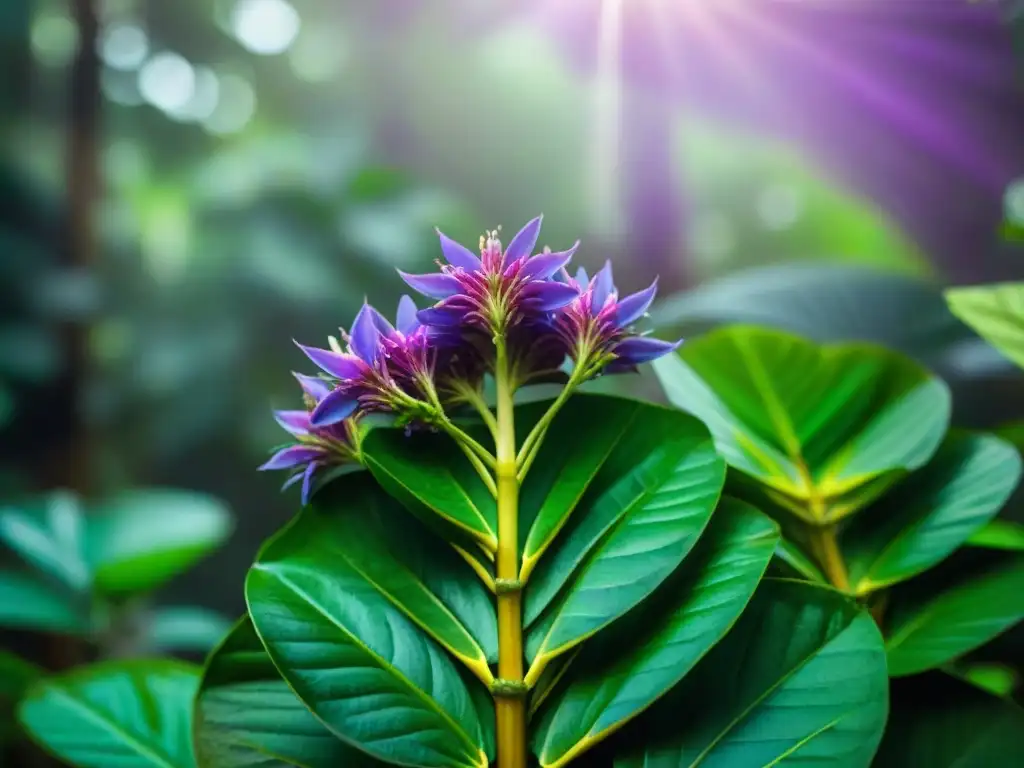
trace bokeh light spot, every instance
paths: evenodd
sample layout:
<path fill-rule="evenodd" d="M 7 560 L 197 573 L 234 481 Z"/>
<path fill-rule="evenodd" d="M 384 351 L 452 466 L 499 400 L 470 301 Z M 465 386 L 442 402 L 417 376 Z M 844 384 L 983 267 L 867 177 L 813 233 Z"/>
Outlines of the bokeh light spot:
<path fill-rule="evenodd" d="M 133 24 L 116 24 L 107 28 L 103 34 L 100 49 L 101 57 L 106 65 L 114 69 L 128 71 L 136 70 L 144 62 L 149 50 L 149 40 L 144 30 Z"/>
<path fill-rule="evenodd" d="M 317 29 L 304 32 L 299 37 L 289 56 L 291 67 L 296 76 L 307 82 L 322 82 L 329 81 L 341 71 L 348 61 L 349 50 L 344 40 L 340 39 L 337 30 L 329 29 Z"/>
<path fill-rule="evenodd" d="M 153 56 L 139 71 L 138 84 L 141 95 L 149 103 L 166 113 L 172 114 L 183 109 L 193 97 L 195 90 L 195 71 L 186 59 L 175 53 L 165 52 Z"/>
<path fill-rule="evenodd" d="M 234 7 L 231 18 L 231 28 L 236 38 L 245 48 L 254 53 L 262 55 L 276 55 L 288 50 L 294 42 L 300 30 L 300 18 L 294 7 L 285 0 L 238 0 Z"/>
<path fill-rule="evenodd" d="M 60 67 L 69 63 L 77 51 L 79 41 L 77 29 L 73 21 L 68 15 L 61 13 L 46 13 L 36 16 L 31 29 L 31 47 L 36 58 L 45 66 Z"/>
<path fill-rule="evenodd" d="M 254 116 L 256 108 L 256 96 L 253 87 L 244 79 L 236 75 L 226 74 L 219 79 L 219 97 L 216 107 L 210 115 L 202 121 L 204 127 L 213 134 L 222 135 L 235 133 L 243 129 Z"/>
<path fill-rule="evenodd" d="M 798 220 L 802 212 L 803 204 L 797 192 L 793 187 L 779 184 L 767 187 L 761 193 L 758 198 L 756 207 L 759 218 L 766 228 L 777 231 L 785 230 L 793 226 Z"/>

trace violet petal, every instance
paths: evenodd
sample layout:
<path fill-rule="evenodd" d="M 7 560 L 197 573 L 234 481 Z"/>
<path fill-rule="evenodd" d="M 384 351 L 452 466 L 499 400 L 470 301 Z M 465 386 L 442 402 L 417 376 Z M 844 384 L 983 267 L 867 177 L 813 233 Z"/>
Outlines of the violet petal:
<path fill-rule="evenodd" d="M 309 433 L 311 426 L 309 420 L 309 413 L 304 410 L 279 410 L 274 412 L 274 417 L 280 426 L 294 436 L 305 435 Z"/>
<path fill-rule="evenodd" d="M 533 252 L 539 237 L 543 216 L 539 216 L 529 222 L 512 238 L 504 252 L 501 266 L 502 270 L 509 264 L 521 258 L 530 256 Z"/>
<path fill-rule="evenodd" d="M 536 255 L 527 260 L 520 274 L 523 278 L 545 279 L 549 278 L 569 263 L 579 246 L 579 240 L 569 250 L 561 252 L 549 252 Z"/>
<path fill-rule="evenodd" d="M 358 400 L 348 392 L 342 389 L 335 389 L 320 401 L 310 416 L 310 423 L 312 427 L 321 428 L 339 423 L 353 414 L 358 406 Z"/>
<path fill-rule="evenodd" d="M 370 306 L 370 313 L 373 319 L 374 325 L 381 334 L 385 336 L 391 335 L 395 330 L 395 328 L 386 317 L 385 317 L 377 310 L 374 307 Z"/>
<path fill-rule="evenodd" d="M 308 505 L 311 497 L 313 476 L 319 467 L 318 463 L 312 462 L 308 466 L 303 476 L 301 491 L 301 502 L 303 506 Z"/>
<path fill-rule="evenodd" d="M 364 304 L 358 313 L 352 324 L 349 344 L 356 355 L 368 364 L 373 365 L 377 360 L 380 353 L 379 338 L 380 334 L 374 318 L 377 313 L 369 304 Z"/>
<path fill-rule="evenodd" d="M 621 328 L 627 327 L 642 317 L 650 306 L 657 292 L 657 278 L 647 289 L 626 297 L 618 302 L 615 312 L 615 322 Z"/>
<path fill-rule="evenodd" d="M 615 347 L 613 351 L 623 363 L 639 364 L 649 362 L 675 350 L 683 341 L 670 342 L 650 337 L 632 337 L 624 340 Z"/>
<path fill-rule="evenodd" d="M 434 273 L 419 275 L 408 274 L 399 270 L 399 274 L 404 281 L 417 292 L 434 299 L 443 299 L 461 292 L 461 286 L 458 280 L 451 275 L 440 273 Z"/>
<path fill-rule="evenodd" d="M 450 327 L 460 325 L 465 313 L 459 310 L 441 307 L 432 307 L 419 311 L 417 314 L 419 321 L 425 325 L 431 326 Z"/>
<path fill-rule="evenodd" d="M 293 376 L 297 379 L 304 392 L 312 398 L 317 403 L 330 392 L 332 388 L 329 383 L 320 378 L 293 372 Z"/>
<path fill-rule="evenodd" d="M 278 451 L 265 463 L 259 467 L 259 471 L 289 469 L 310 462 L 323 454 L 321 449 L 304 445 L 293 445 Z"/>
<path fill-rule="evenodd" d="M 589 277 L 587 272 L 585 268 L 581 266 L 577 270 L 575 277 L 575 281 L 583 288 L 589 285 Z"/>
<path fill-rule="evenodd" d="M 545 282 L 537 281 L 529 284 L 524 290 L 524 297 L 530 309 L 545 312 L 553 311 L 567 305 L 579 296 L 578 290 L 572 286 L 556 282 Z"/>
<path fill-rule="evenodd" d="M 615 286 L 613 280 L 611 261 L 606 261 L 605 265 L 598 272 L 594 277 L 591 286 L 593 291 L 592 306 L 595 313 L 601 310 L 604 306 L 608 298 L 615 290 Z"/>
<path fill-rule="evenodd" d="M 407 337 L 412 334 L 421 324 L 417 317 L 417 308 L 411 297 L 407 295 L 403 295 L 399 302 L 396 318 L 397 330 Z"/>
<path fill-rule="evenodd" d="M 440 239 L 442 252 L 446 261 L 453 266 L 470 271 L 481 271 L 482 263 L 479 257 L 463 245 L 451 239 L 438 230 L 436 230 Z"/>
<path fill-rule="evenodd" d="M 364 366 L 358 358 L 352 355 L 338 353 L 328 350 L 296 344 L 319 368 L 338 379 L 347 380 L 360 377 L 364 371 Z"/>

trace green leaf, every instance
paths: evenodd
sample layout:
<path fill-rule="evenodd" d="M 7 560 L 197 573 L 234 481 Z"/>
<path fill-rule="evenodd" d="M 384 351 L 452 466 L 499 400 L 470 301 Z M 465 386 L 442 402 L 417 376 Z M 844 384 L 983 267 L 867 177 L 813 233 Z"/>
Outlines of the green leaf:
<path fill-rule="evenodd" d="M 883 732 L 888 708 L 888 685 L 882 639 L 872 619 L 851 602 L 827 587 L 787 580 L 765 579 L 736 625 L 682 682 L 637 723 L 635 738 L 647 746 L 631 750 L 615 761 L 616 768 L 698 766 L 709 768 L 794 764 L 840 768 L 868 767 Z M 622 745 L 632 744 L 627 730 Z"/>
<path fill-rule="evenodd" d="M 643 405 L 631 428 L 609 456 L 557 540 L 554 551 L 540 561 L 524 597 L 524 620 L 530 628 L 527 638 L 527 655 L 537 670 L 608 625 L 647 597 L 675 570 L 700 537 L 719 499 L 726 474 L 724 464 L 715 452 L 705 426 L 689 416 L 651 405 Z"/>
<path fill-rule="evenodd" d="M 1000 283 L 990 285 L 948 289 L 945 294 L 951 311 L 1018 367 L 1024 368 L 1024 283 Z"/>
<path fill-rule="evenodd" d="M 1024 711 L 1011 703 L 1000 699 L 967 683 L 938 672 L 893 681 L 890 721 L 874 764 L 879 768 L 990 768 L 1024 764 Z"/>
<path fill-rule="evenodd" d="M 803 551 L 800 547 L 787 539 L 781 538 L 776 549 L 776 556 L 801 578 L 822 584 L 828 584 L 828 581 L 819 568 Z"/>
<path fill-rule="evenodd" d="M 407 436 L 399 429 L 376 428 L 363 439 L 362 449 L 366 465 L 383 486 L 397 498 L 410 496 L 432 511 L 440 521 L 494 551 L 497 540 L 496 504 L 494 500 L 472 466 L 451 438 L 445 434 L 419 433 Z M 484 437 L 480 432 L 470 429 L 469 433 L 479 440 Z"/>
<path fill-rule="evenodd" d="M 949 423 L 950 395 L 946 385 L 900 354 L 864 344 L 818 345 L 797 336 L 759 328 L 735 327 L 716 330 L 683 346 L 678 355 L 658 359 L 654 366 L 670 400 L 682 409 L 698 416 L 709 425 L 718 449 L 729 465 L 762 486 L 769 499 L 807 521 L 833 522 L 863 507 L 903 473 L 924 465 L 938 447 Z"/>
<path fill-rule="evenodd" d="M 231 623 L 222 615 L 214 611 L 196 606 L 169 606 L 158 608 L 149 613 L 146 631 L 146 645 L 149 650 L 156 652 L 170 652 L 170 651 L 207 653 L 222 640 L 231 628 Z"/>
<path fill-rule="evenodd" d="M 1024 528 L 1021 524 L 1006 520 L 995 519 L 973 533 L 966 542 L 969 546 L 994 549 L 1018 551 L 1024 551 Z"/>
<path fill-rule="evenodd" d="M 899 593 L 893 593 L 891 613 L 886 626 L 886 644 L 890 674 L 895 677 L 914 674 L 940 666 L 982 645 L 1024 619 L 1024 557 L 998 558 L 984 569 L 961 578 L 950 588 L 934 596 L 900 598 Z"/>
<path fill-rule="evenodd" d="M 1017 686 L 1018 680 L 1018 673 L 1011 667 L 1003 664 L 989 663 L 968 663 L 961 666 L 957 665 L 951 669 L 945 668 L 946 672 L 962 679 L 981 689 L 1000 697 L 1009 697 Z"/>
<path fill-rule="evenodd" d="M 430 767 L 470 768 L 487 765 L 485 728 L 492 727 L 492 718 L 480 718 L 467 685 L 472 683 L 445 652 L 445 647 L 479 675 L 490 675 L 483 646 L 459 618 L 474 610 L 477 624 L 495 622 L 492 605 L 474 598 L 474 588 L 483 590 L 473 574 L 440 540 L 434 539 L 364 474 L 352 474 L 335 483 L 264 548 L 246 579 L 246 596 L 254 625 L 274 664 L 297 695 L 332 732 L 376 758 L 387 761 Z M 433 586 L 423 579 L 421 555 L 402 557 L 418 543 L 430 551 Z"/>
<path fill-rule="evenodd" d="M 549 714 L 536 732 L 534 747 L 542 766 L 562 766 L 587 751 L 641 713 L 678 682 L 724 636 L 750 600 L 772 556 L 780 535 L 774 523 L 755 509 L 735 500 L 724 500 L 695 549 L 673 577 L 624 621 L 628 626 L 613 639 L 584 648 L 571 671 L 567 688 L 550 706 Z"/>
<path fill-rule="evenodd" d="M 233 528 L 230 513 L 220 501 L 206 495 L 178 490 L 147 489 L 124 492 L 100 503 L 90 519 L 88 532 L 90 559 L 94 567 L 96 588 L 108 594 L 122 595 L 153 590 L 191 566 L 225 541 Z"/>
<path fill-rule="evenodd" d="M 200 768 L 285 768 L 294 764 L 305 768 L 366 767 L 382 764 L 347 745 L 330 732 L 302 703 L 277 671 L 259 640 L 250 620 L 247 616 L 237 622 L 231 632 L 208 659 L 196 701 L 194 738 L 197 761 Z"/>
<path fill-rule="evenodd" d="M 100 663 L 42 680 L 30 687 L 19 708 L 19 721 L 34 740 L 60 759 L 82 768 L 190 768 L 195 766 L 191 741 L 192 707 L 200 676 L 199 667 L 163 660 L 132 660 Z"/>
<path fill-rule="evenodd" d="M 0 538 L 23 557 L 26 561 L 58 579 L 74 590 L 86 590 L 89 586 L 91 574 L 86 561 L 84 520 L 78 500 L 74 495 L 64 492 L 55 492 L 41 498 L 26 508 L 7 508 L 0 511 Z"/>
<path fill-rule="evenodd" d="M 841 544 L 849 569 L 850 582 L 856 594 L 862 595 L 910 578 L 942 561 L 997 515 L 1016 487 L 1021 473 L 1021 457 L 1012 445 L 991 435 L 961 435 L 949 436 L 929 464 L 907 478 L 870 509 L 852 520 L 850 526 L 842 532 Z"/>
<path fill-rule="evenodd" d="M 0 626 L 21 629 L 77 634 L 87 632 L 90 627 L 84 606 L 79 605 L 73 594 L 60 593 L 27 574 L 0 570 Z"/>

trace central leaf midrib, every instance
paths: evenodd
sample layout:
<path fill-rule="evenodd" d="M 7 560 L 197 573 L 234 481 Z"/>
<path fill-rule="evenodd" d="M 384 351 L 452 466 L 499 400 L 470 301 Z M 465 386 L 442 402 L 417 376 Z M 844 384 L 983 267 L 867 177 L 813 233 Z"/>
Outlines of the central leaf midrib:
<path fill-rule="evenodd" d="M 442 719 L 473 753 L 481 754 L 481 749 L 461 727 L 456 720 L 433 699 L 417 686 L 392 664 L 369 647 L 355 634 L 336 619 L 308 593 L 297 585 L 284 574 L 266 566 L 256 565 L 258 569 L 277 579 L 305 602 L 332 625 L 346 636 L 384 669 L 407 688 L 414 698 L 418 699 L 425 704 L 425 708 L 432 711 Z"/>

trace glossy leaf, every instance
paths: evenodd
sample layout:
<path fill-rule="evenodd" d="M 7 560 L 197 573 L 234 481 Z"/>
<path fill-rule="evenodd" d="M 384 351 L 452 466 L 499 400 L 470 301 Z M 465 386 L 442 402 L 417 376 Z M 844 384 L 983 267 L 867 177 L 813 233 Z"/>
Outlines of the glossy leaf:
<path fill-rule="evenodd" d="M 76 634 L 86 632 L 90 626 L 84 606 L 79 605 L 73 594 L 59 592 L 30 575 L 18 572 L 0 571 L 0 627 Z"/>
<path fill-rule="evenodd" d="M 1024 709 L 943 673 L 933 673 L 893 681 L 891 711 L 888 727 L 874 764 L 878 768 L 989 768 L 1024 764 Z"/>
<path fill-rule="evenodd" d="M 982 336 L 1000 352 L 1019 367 L 1024 368 L 1024 282 L 1018 282 L 948 289 L 945 293 L 951 312 Z"/>
<path fill-rule="evenodd" d="M 367 467 L 392 494 L 401 500 L 405 493 L 433 512 L 441 522 L 492 549 L 496 547 L 497 536 L 496 507 L 494 500 L 465 456 L 448 434 L 417 433 L 407 436 L 399 429 L 372 429 L 363 441 L 362 448 Z"/>
<path fill-rule="evenodd" d="M 222 544 L 233 528 L 230 513 L 219 500 L 197 493 L 173 490 L 149 489 L 125 492 L 101 502 L 89 522 L 89 554 L 94 569 L 96 587 L 105 593 L 118 595 L 153 590 L 188 568 Z"/>
<path fill-rule="evenodd" d="M 641 713 L 680 680 L 724 636 L 750 600 L 770 560 L 779 538 L 776 525 L 755 509 L 735 500 L 725 500 L 716 512 L 700 542 L 678 571 L 646 602 L 624 620 L 627 627 L 604 643 L 597 641 L 593 649 L 585 648 L 569 673 L 570 683 L 551 705 L 549 713 L 537 731 L 534 746 L 542 766 L 562 766 L 587 751 Z"/>
<path fill-rule="evenodd" d="M 230 634 L 208 659 L 196 703 L 194 743 L 199 768 L 285 768 L 294 764 L 306 768 L 364 767 L 384 765 L 347 745 L 333 734 L 306 708 L 277 671 L 259 640 L 249 618 L 245 617 L 235 624 Z"/>
<path fill-rule="evenodd" d="M 1006 520 L 995 519 L 973 533 L 966 542 L 968 546 L 994 549 L 1018 551 L 1024 551 L 1024 528 L 1021 524 Z"/>
<path fill-rule="evenodd" d="M 865 594 L 915 576 L 943 560 L 997 515 L 1017 485 L 1021 472 L 1021 457 L 1012 445 L 990 434 L 949 436 L 928 465 L 907 478 L 865 513 L 853 519 L 842 535 L 842 547 L 848 565 L 851 585 L 857 594 Z"/>
<path fill-rule="evenodd" d="M 355 473 L 340 481 L 265 546 L 246 581 L 246 596 L 254 625 L 276 667 L 299 697 L 332 732 L 380 760 L 430 767 L 470 767 L 487 765 L 485 728 L 492 727 L 492 718 L 479 717 L 465 677 L 444 649 L 449 649 L 478 674 L 488 674 L 483 646 L 458 618 L 471 611 L 488 627 L 494 620 L 490 602 L 476 601 L 480 584 L 456 555 L 415 525 L 415 519 L 377 488 L 369 476 Z M 403 549 L 416 550 L 416 543 L 432 547 L 431 577 L 440 588 L 435 593 L 413 559 L 403 558 Z"/>
<path fill-rule="evenodd" d="M 85 524 L 79 502 L 71 493 L 55 492 L 44 497 L 23 508 L 7 508 L 0 511 L 0 538 L 23 557 L 27 562 L 55 577 L 73 590 L 86 590 L 92 577 L 86 560 L 85 543 Z"/>
<path fill-rule="evenodd" d="M 883 733 L 888 707 L 888 688 L 882 639 L 872 619 L 832 589 L 802 582 L 766 579 L 733 629 L 680 684 L 637 723 L 636 731 L 626 731 L 622 742 L 624 753 L 615 763 L 617 768 L 664 768 L 682 766 L 718 768 L 788 764 L 842 768 L 867 768 Z"/>
<path fill-rule="evenodd" d="M 191 745 L 192 704 L 199 682 L 200 670 L 191 665 L 167 661 L 132 660 L 96 664 L 44 679 L 30 687 L 19 708 L 19 721 L 33 739 L 62 760 L 81 768 L 193 768 L 195 764 Z"/>
<path fill-rule="evenodd" d="M 644 406 L 646 413 L 610 455 L 548 556 L 541 560 L 526 590 L 523 619 L 531 626 L 527 639 L 527 655 L 537 668 L 569 650 L 633 608 L 656 589 L 678 566 L 700 537 L 720 497 L 725 475 L 724 464 L 715 452 L 705 426 L 686 415 L 653 406 Z"/>
<path fill-rule="evenodd" d="M 763 486 L 772 500 L 805 519 L 835 521 L 866 505 L 903 472 L 925 465 L 939 445 L 949 422 L 950 396 L 947 387 L 910 360 L 887 350 L 862 344 L 820 346 L 797 336 L 759 328 L 735 327 L 716 330 L 681 347 L 679 355 L 659 359 L 654 366 L 672 403 L 704 420 L 712 431 L 718 449 L 729 465 Z"/>
<path fill-rule="evenodd" d="M 890 674 L 896 676 L 916 674 L 942 665 L 989 641 L 1024 618 L 1024 557 L 1001 558 L 992 566 L 963 578 L 949 588 L 930 598 L 899 601 L 899 594 L 894 594 L 894 605 L 886 626 L 886 644 Z"/>
<path fill-rule="evenodd" d="M 176 651 L 207 653 L 222 640 L 231 628 L 231 624 L 222 614 L 197 606 L 168 606 L 155 609 L 147 616 L 146 645 L 151 651 L 164 652 Z"/>

